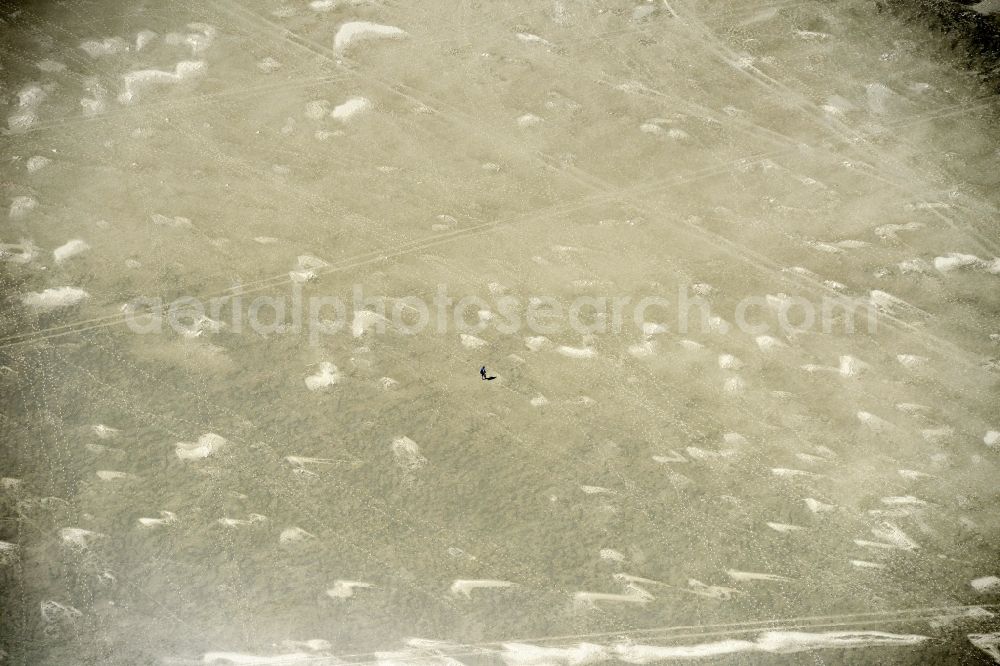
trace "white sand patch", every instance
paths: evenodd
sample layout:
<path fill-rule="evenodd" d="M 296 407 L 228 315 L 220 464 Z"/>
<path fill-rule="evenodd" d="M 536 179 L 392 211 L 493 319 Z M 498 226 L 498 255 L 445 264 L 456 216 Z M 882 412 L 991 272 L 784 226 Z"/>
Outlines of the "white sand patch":
<path fill-rule="evenodd" d="M 747 446 L 749 443 L 746 437 L 739 433 L 733 432 L 723 433 L 723 442 L 729 446 L 742 447 Z"/>
<path fill-rule="evenodd" d="M 742 377 L 736 376 L 727 379 L 724 383 L 723 387 L 726 392 L 735 394 L 744 392 L 746 388 L 746 383 Z"/>
<path fill-rule="evenodd" d="M 152 87 L 167 85 L 175 85 L 183 81 L 197 78 L 203 76 L 207 70 L 207 62 L 199 61 L 181 61 L 175 64 L 174 72 L 152 69 L 130 71 L 122 76 L 123 84 L 122 90 L 118 97 L 118 101 L 123 104 L 129 104 L 135 101 L 140 93 Z"/>
<path fill-rule="evenodd" d="M 425 466 L 428 462 L 427 458 L 422 455 L 419 447 L 415 441 L 405 436 L 400 436 L 393 440 L 391 446 L 392 452 L 397 464 L 398 465 L 408 471 L 413 471 L 421 467 Z"/>
<path fill-rule="evenodd" d="M 690 446 L 685 448 L 685 452 L 694 460 L 713 460 L 722 457 L 729 457 L 736 454 L 735 452 L 729 451 L 720 452 L 707 450 L 697 447 Z"/>
<path fill-rule="evenodd" d="M 915 415 L 921 415 L 929 413 L 932 409 L 928 406 L 915 403 L 896 403 L 895 408 L 899 411 L 912 416 Z"/>
<path fill-rule="evenodd" d="M 374 328 L 376 332 L 380 334 L 384 332 L 386 324 L 388 320 L 383 315 L 367 310 L 356 310 L 354 314 L 351 326 L 352 335 L 356 338 L 360 337 L 370 330 Z"/>
<path fill-rule="evenodd" d="M 473 590 L 486 589 L 503 589 L 512 587 L 514 583 L 502 580 L 486 579 L 469 580 L 465 579 L 456 579 L 449 588 L 450 593 L 455 596 L 460 596 L 471 599 Z"/>
<path fill-rule="evenodd" d="M 190 48 L 192 55 L 196 55 L 205 51 L 212 45 L 218 32 L 215 27 L 204 23 L 195 22 L 187 24 L 188 29 L 194 31 L 190 33 L 169 33 L 164 38 L 164 43 L 171 46 L 185 46 Z"/>
<path fill-rule="evenodd" d="M 710 585 L 706 584 L 701 581 L 692 578 L 687 581 L 688 587 L 686 591 L 697 596 L 722 600 L 728 600 L 738 593 L 737 589 L 722 586 Z"/>
<path fill-rule="evenodd" d="M 923 506 L 927 505 L 927 502 L 911 495 L 905 496 L 889 496 L 881 498 L 880 501 L 884 504 L 892 506 Z"/>
<path fill-rule="evenodd" d="M 551 344 L 550 340 L 544 336 L 534 336 L 532 337 L 526 337 L 524 341 L 527 348 L 531 351 L 536 352 Z"/>
<path fill-rule="evenodd" d="M 480 338 L 472 335 L 462 333 L 464 334 L 460 334 L 460 339 L 462 346 L 468 349 L 475 349 L 485 347 L 488 343 Z"/>
<path fill-rule="evenodd" d="M 261 655 L 244 653 L 213 651 L 202 654 L 201 663 L 208 664 L 258 666 L 294 666 L 312 664 L 316 664 L 316 658 L 309 653 L 302 652 L 288 653 L 273 655 Z"/>
<path fill-rule="evenodd" d="M 543 121 L 540 117 L 531 113 L 527 113 L 520 116 L 516 119 L 516 123 L 523 128 L 533 127 L 538 125 Z"/>
<path fill-rule="evenodd" d="M 29 174 L 35 174 L 51 164 L 52 160 L 43 156 L 38 155 L 30 157 L 26 162 L 26 169 Z"/>
<path fill-rule="evenodd" d="M 89 40 L 80 44 L 79 48 L 86 52 L 90 57 L 94 58 L 122 53 L 128 50 L 129 46 L 121 37 L 112 37 L 99 40 Z"/>
<path fill-rule="evenodd" d="M 900 232 L 905 231 L 916 231 L 926 226 L 919 222 L 910 222 L 905 224 L 889 224 L 876 227 L 873 230 L 876 235 L 883 239 L 895 239 Z"/>
<path fill-rule="evenodd" d="M 578 359 L 588 359 L 596 357 L 596 351 L 591 348 L 582 347 L 582 348 L 571 347 L 563 345 L 556 348 L 556 352 L 566 357 Z"/>
<path fill-rule="evenodd" d="M 900 364 L 909 369 L 916 369 L 928 363 L 930 359 L 926 357 L 912 354 L 899 354 L 896 358 Z"/>
<path fill-rule="evenodd" d="M 20 549 L 18 545 L 7 541 L 0 541 L 0 566 L 9 566 L 18 562 L 19 560 L 19 551 Z"/>
<path fill-rule="evenodd" d="M 954 433 L 954 429 L 949 426 L 940 426 L 942 427 L 921 430 L 921 436 L 927 441 L 932 443 L 939 444 L 953 437 Z"/>
<path fill-rule="evenodd" d="M 139 517 L 138 521 L 140 526 L 151 529 L 161 527 L 176 522 L 177 518 L 175 513 L 168 511 L 160 511 L 160 518 Z"/>
<path fill-rule="evenodd" d="M 81 617 L 83 613 L 74 607 L 51 600 L 40 601 L 40 611 L 43 621 L 47 623 L 54 623 L 71 622 Z"/>
<path fill-rule="evenodd" d="M 96 541 L 106 538 L 106 535 L 82 528 L 72 527 L 61 528 L 59 532 L 61 540 L 67 545 L 78 548 L 88 548 Z"/>
<path fill-rule="evenodd" d="M 407 32 L 397 27 L 365 21 L 351 21 L 341 25 L 334 37 L 334 49 L 342 53 L 352 46 L 364 41 L 392 39 L 402 39 L 408 36 Z"/>
<path fill-rule="evenodd" d="M 667 333 L 669 330 L 667 326 L 662 324 L 651 322 L 646 322 L 644 321 L 642 325 L 642 332 L 644 337 L 649 338 L 660 334 Z"/>
<path fill-rule="evenodd" d="M 316 536 L 299 527 L 290 527 L 283 530 L 282 531 L 279 536 L 279 543 L 284 545 L 298 543 L 315 537 Z"/>
<path fill-rule="evenodd" d="M 156 32 L 146 29 L 137 32 L 135 39 L 135 47 L 136 51 L 141 51 L 158 36 Z"/>
<path fill-rule="evenodd" d="M 905 469 L 900 469 L 896 472 L 901 476 L 909 480 L 919 480 L 929 478 L 933 478 L 932 475 L 920 471 Z"/>
<path fill-rule="evenodd" d="M 991 593 L 1000 592 L 1000 577 L 994 576 L 984 576 L 970 581 L 971 587 L 976 591 L 982 593 Z"/>
<path fill-rule="evenodd" d="M 905 260 L 898 263 L 897 265 L 901 273 L 905 275 L 921 275 L 929 273 L 931 271 L 932 267 L 930 263 L 920 258 L 914 258 L 916 259 Z"/>
<path fill-rule="evenodd" d="M 310 639 L 305 641 L 299 641 L 285 640 L 282 644 L 288 647 L 295 648 L 302 647 L 314 651 L 324 651 L 332 649 L 333 645 L 329 641 L 322 639 Z"/>
<path fill-rule="evenodd" d="M 725 572 L 732 580 L 739 582 L 768 581 L 769 582 L 791 582 L 793 579 L 784 576 L 773 574 L 741 571 L 729 569 Z"/>
<path fill-rule="evenodd" d="M 313 391 L 317 391 L 334 385 L 340 382 L 342 376 L 336 365 L 330 362 L 320 362 L 316 374 L 307 376 L 304 381 L 308 390 Z"/>
<path fill-rule="evenodd" d="M 805 245 L 813 249 L 830 254 L 842 253 L 844 251 L 835 245 L 818 241 L 805 241 Z"/>
<path fill-rule="evenodd" d="M 23 108 L 33 108 L 38 106 L 47 98 L 48 93 L 46 89 L 36 84 L 28 84 L 19 90 L 17 94 L 18 107 Z"/>
<path fill-rule="evenodd" d="M 336 462 L 336 460 L 327 458 L 308 457 L 291 455 L 285 457 L 284 460 L 294 467 L 304 467 L 308 465 L 321 464 L 330 464 Z"/>
<path fill-rule="evenodd" d="M 130 475 L 123 472 L 107 470 L 100 470 L 95 473 L 101 481 L 116 481 L 126 479 L 130 477 Z"/>
<path fill-rule="evenodd" d="M 25 218 L 39 206 L 38 201 L 34 197 L 22 195 L 12 197 L 9 212 L 9 216 L 11 220 L 19 220 Z"/>
<path fill-rule="evenodd" d="M 755 341 L 759 349 L 764 352 L 772 352 L 788 346 L 785 343 L 779 339 L 768 335 L 760 335 L 755 338 Z"/>
<path fill-rule="evenodd" d="M 54 73 L 61 72 L 66 70 L 66 65 L 63 63 L 49 59 L 45 59 L 36 63 L 36 67 L 41 71 L 48 73 Z"/>
<path fill-rule="evenodd" d="M 315 120 L 319 120 L 325 117 L 329 114 L 329 108 L 330 102 L 325 99 L 320 99 L 318 100 L 312 100 L 306 103 L 304 109 L 304 114 L 308 119 Z"/>
<path fill-rule="evenodd" d="M 711 332 L 721 335 L 726 335 L 732 328 L 729 322 L 721 317 L 714 315 L 708 318 L 708 325 Z"/>
<path fill-rule="evenodd" d="M 996 258 L 991 260 L 981 259 L 974 255 L 958 253 L 949 253 L 947 255 L 936 257 L 933 262 L 934 267 L 940 272 L 945 273 L 965 269 L 970 269 L 983 271 L 995 274 L 1000 274 L 1000 259 Z"/>
<path fill-rule="evenodd" d="M 543 38 L 535 34 L 523 32 L 517 32 L 515 34 L 518 40 L 527 44 L 538 45 L 551 46 L 551 43 Z"/>
<path fill-rule="evenodd" d="M 155 225 L 173 228 L 190 228 L 192 225 L 192 221 L 188 218 L 181 216 L 175 216 L 171 217 L 160 214 L 154 214 L 151 216 L 151 220 Z"/>
<path fill-rule="evenodd" d="M 399 382 L 393 378 L 387 377 L 383 377 L 378 380 L 378 384 L 380 388 L 384 391 L 388 391 L 393 390 L 399 386 Z"/>
<path fill-rule="evenodd" d="M 869 293 L 869 302 L 876 307 L 884 311 L 891 313 L 896 311 L 917 312 L 924 312 L 903 300 L 887 292 L 880 290 L 871 290 Z"/>
<path fill-rule="evenodd" d="M 341 122 L 345 122 L 358 115 L 372 109 L 373 105 L 370 99 L 363 97 L 353 97 L 334 107 L 329 116 Z"/>
<path fill-rule="evenodd" d="M 772 475 L 785 478 L 804 477 L 818 477 L 819 475 L 815 473 L 803 470 L 788 468 L 771 468 Z"/>
<path fill-rule="evenodd" d="M 47 289 L 41 292 L 30 292 L 21 296 L 21 302 L 28 307 L 41 311 L 49 311 L 61 308 L 74 306 L 80 304 L 90 296 L 84 289 L 68 286 Z"/>
<path fill-rule="evenodd" d="M 775 522 L 767 522 L 766 525 L 773 530 L 782 533 L 789 533 L 806 530 L 803 527 L 791 524 Z"/>
<path fill-rule="evenodd" d="M 273 57 L 268 56 L 258 61 L 257 68 L 265 74 L 270 74 L 278 70 L 282 67 L 282 63 Z"/>
<path fill-rule="evenodd" d="M 871 429 L 876 432 L 884 432 L 893 428 L 892 424 L 885 420 L 867 411 L 858 411 L 856 416 L 859 421 Z"/>
<path fill-rule="evenodd" d="M 577 592 L 573 594 L 574 603 L 591 606 L 599 602 L 611 603 L 644 604 L 654 600 L 653 596 L 644 590 L 631 588 L 628 593 L 623 594 L 588 592 Z"/>
<path fill-rule="evenodd" d="M 316 272 L 311 270 L 293 270 L 289 272 L 289 278 L 293 283 L 302 284 L 313 281 L 317 278 Z"/>
<path fill-rule="evenodd" d="M 14 133 L 26 131 L 34 125 L 37 119 L 36 113 L 34 109 L 25 109 L 8 116 L 7 121 L 10 132 Z"/>
<path fill-rule="evenodd" d="M 807 507 L 811 512 L 816 514 L 821 513 L 826 513 L 834 511 L 837 507 L 834 505 L 821 502 L 813 498 L 805 498 L 804 501 Z"/>
<path fill-rule="evenodd" d="M 577 646 L 561 647 L 540 646 L 523 643 L 502 643 L 501 657 L 507 666 L 575 666 L 607 662 L 637 664 L 642 665 L 664 662 L 717 659 L 727 656 L 749 653 L 788 654 L 826 649 L 844 649 L 892 646 L 915 646 L 931 639 L 926 636 L 857 630 L 812 633 L 796 631 L 770 631 L 759 634 L 755 640 L 727 639 L 709 643 L 682 645 L 648 645 L 631 642 L 603 645 L 581 643 Z"/>
<path fill-rule="evenodd" d="M 178 458 L 182 460 L 197 460 L 206 458 L 216 453 L 225 447 L 228 443 L 226 439 L 214 433 L 205 433 L 199 437 L 196 442 L 178 442 L 175 448 L 175 452 Z"/>
<path fill-rule="evenodd" d="M 842 377 L 853 377 L 858 376 L 865 372 L 871 366 L 861 360 L 849 355 L 844 355 L 839 357 L 839 365 L 838 370 Z"/>
<path fill-rule="evenodd" d="M 92 432 L 98 437 L 103 440 L 111 439 L 117 437 L 120 432 L 119 430 L 102 424 L 91 425 Z"/>
<path fill-rule="evenodd" d="M 720 369 L 735 370 L 742 368 L 744 364 L 736 357 L 730 354 L 721 354 L 718 358 L 718 365 Z"/>
<path fill-rule="evenodd" d="M 907 535 L 897 526 L 891 523 L 883 523 L 876 527 L 871 529 L 871 533 L 883 541 L 874 542 L 866 540 L 855 539 L 854 543 L 860 546 L 879 549 L 897 549 L 911 551 L 919 549 L 921 547 Z"/>
<path fill-rule="evenodd" d="M 246 519 L 237 519 L 226 517 L 221 518 L 217 520 L 217 523 L 225 527 L 230 528 L 244 527 L 267 521 L 267 517 L 256 513 L 250 513 Z"/>
<path fill-rule="evenodd" d="M 53 255 L 56 263 L 60 263 L 89 250 L 90 246 L 84 241 L 80 239 L 73 239 L 53 251 Z"/>
<path fill-rule="evenodd" d="M 858 568 L 875 569 L 885 569 L 885 565 L 878 563 L 862 560 L 852 559 L 848 562 L 853 566 Z"/>
<path fill-rule="evenodd" d="M 652 356 L 657 353 L 659 346 L 655 340 L 648 340 L 630 345 L 627 350 L 630 355 L 637 358 L 643 358 Z"/>
<path fill-rule="evenodd" d="M 604 548 L 599 551 L 599 558 L 606 561 L 619 562 L 624 562 L 626 558 L 624 554 L 614 549 L 608 548 Z"/>
<path fill-rule="evenodd" d="M 996 663 L 1000 664 L 1000 631 L 987 634 L 968 634 L 968 638 L 970 643 L 992 658 Z M 984 0 L 972 8 L 975 9 L 983 5 L 992 4 L 993 8 L 990 13 L 1000 12 L 1000 0 Z"/>
<path fill-rule="evenodd" d="M 373 584 L 359 581 L 343 580 L 337 579 L 332 587 L 326 590 L 326 594 L 333 599 L 347 599 L 354 596 L 355 590 L 366 589 L 371 589 L 375 587 Z"/>
<path fill-rule="evenodd" d="M 313 255 L 303 254 L 296 257 L 296 266 L 301 269 L 312 270 L 318 270 L 323 268 L 329 266 L 328 262 Z"/>

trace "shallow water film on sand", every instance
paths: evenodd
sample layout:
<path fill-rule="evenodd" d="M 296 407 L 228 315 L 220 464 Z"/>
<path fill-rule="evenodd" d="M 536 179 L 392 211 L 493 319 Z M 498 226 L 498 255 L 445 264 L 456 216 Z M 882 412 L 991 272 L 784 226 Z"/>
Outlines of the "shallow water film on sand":
<path fill-rule="evenodd" d="M 42 0 L 0 5 L 0 187 L 0 664 L 357 664 L 441 666 L 580 666 L 586 664 L 1000 664 L 1000 139 L 995 2 L 692 0 L 433 0 L 405 3 L 376 0 Z"/>

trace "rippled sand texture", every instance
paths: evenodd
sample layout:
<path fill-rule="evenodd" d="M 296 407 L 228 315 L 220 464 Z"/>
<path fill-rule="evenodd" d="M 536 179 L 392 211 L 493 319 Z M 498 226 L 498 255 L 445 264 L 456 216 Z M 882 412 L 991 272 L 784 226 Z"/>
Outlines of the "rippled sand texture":
<path fill-rule="evenodd" d="M 1000 496 L 998 101 L 946 36 L 866 2 L 677 2 L 258 0 L 68 2 L 9 3 L 2 9 L 2 230 L 0 534 L 0 644 L 8 664 L 500 664 L 669 663 L 704 657 L 728 664 L 919 664 L 1000 662 Z M 637 298 L 691 285 L 713 308 L 709 328 L 681 333 L 670 320 L 612 335 L 477 332 L 407 335 L 368 311 L 335 334 L 255 333 L 208 314 L 164 335 L 136 335 L 122 321 L 145 297 L 252 295 L 350 295 L 354 283 L 376 296 L 432 298 L 441 283 L 456 297 L 626 295 Z M 731 325 L 736 302 L 752 294 L 771 304 L 838 293 L 856 297 L 881 312 L 878 331 L 749 334 Z"/>

